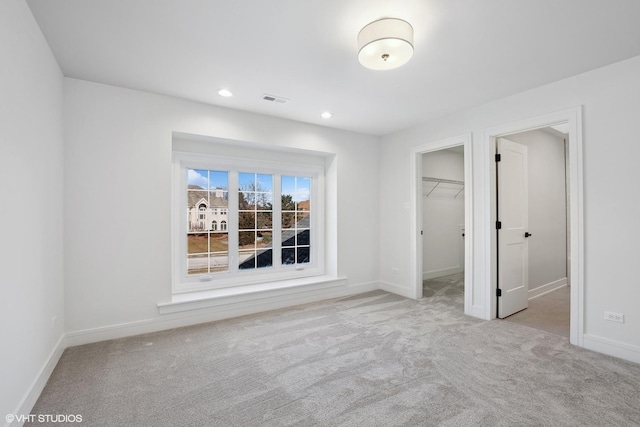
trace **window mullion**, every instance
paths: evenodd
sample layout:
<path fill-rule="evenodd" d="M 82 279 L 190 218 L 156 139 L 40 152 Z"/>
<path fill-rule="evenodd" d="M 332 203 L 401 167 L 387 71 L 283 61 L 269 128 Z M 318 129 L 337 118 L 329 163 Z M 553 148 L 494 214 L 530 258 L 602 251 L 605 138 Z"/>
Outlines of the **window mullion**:
<path fill-rule="evenodd" d="M 239 271 L 239 244 L 238 223 L 239 221 L 238 206 L 239 201 L 238 196 L 238 173 L 236 169 L 229 171 L 228 214 L 229 219 L 227 228 L 228 232 L 229 273 L 235 273 Z"/>
<path fill-rule="evenodd" d="M 281 174 L 274 174 L 273 197 L 273 222 L 272 226 L 273 228 L 272 249 L 273 247 L 272 260 L 274 269 L 279 270 L 281 267 L 281 240 L 282 234 L 281 223 L 282 225 L 281 216 Z"/>

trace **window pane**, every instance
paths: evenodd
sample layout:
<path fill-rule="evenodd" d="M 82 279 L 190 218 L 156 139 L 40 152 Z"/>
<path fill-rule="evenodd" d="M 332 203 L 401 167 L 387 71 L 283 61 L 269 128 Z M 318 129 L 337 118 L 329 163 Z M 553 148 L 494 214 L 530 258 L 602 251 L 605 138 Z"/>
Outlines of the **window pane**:
<path fill-rule="evenodd" d="M 209 207 L 209 192 L 201 189 L 196 189 L 200 187 L 190 186 L 187 192 L 187 231 L 201 231 L 208 230 L 207 211 Z"/>
<path fill-rule="evenodd" d="M 221 253 L 219 254 L 211 254 L 210 262 L 211 264 L 210 268 L 210 272 L 214 273 L 215 272 L 224 272 L 228 271 L 229 267 L 229 260 L 228 253 Z"/>
<path fill-rule="evenodd" d="M 304 202 L 304 201 L 308 202 L 310 198 L 310 178 L 306 177 L 296 177 L 296 202 Z M 308 205 L 307 208 L 308 211 Z"/>
<path fill-rule="evenodd" d="M 281 182 L 282 192 L 284 194 L 294 194 L 295 192 L 295 178 L 296 177 L 283 175 L 281 178 Z"/>
<path fill-rule="evenodd" d="M 272 192 L 272 185 L 273 179 L 272 175 L 270 175 L 258 174 L 256 178 L 256 186 L 255 191 L 266 192 Z"/>
<path fill-rule="evenodd" d="M 240 172 L 238 176 L 239 178 L 239 189 L 242 190 L 255 191 L 255 174 L 253 173 L 244 173 Z"/>
<path fill-rule="evenodd" d="M 309 263 L 310 261 L 310 248 L 308 247 L 301 247 L 297 249 L 297 263 Z"/>
<path fill-rule="evenodd" d="M 210 189 L 213 190 L 218 189 L 228 191 L 228 172 L 216 171 L 209 171 Z"/>
<path fill-rule="evenodd" d="M 239 233 L 239 243 L 240 249 L 247 249 L 251 248 L 251 249 L 255 248 L 256 237 L 255 232 L 256 231 L 242 231 L 240 232 Z"/>
<path fill-rule="evenodd" d="M 187 183 L 189 188 L 193 187 L 203 189 L 209 189 L 210 185 L 209 184 L 209 170 L 187 169 Z"/>
<path fill-rule="evenodd" d="M 273 223 L 272 219 L 273 215 L 272 212 L 258 212 L 257 215 L 257 228 L 260 229 L 272 229 L 273 227 Z"/>
<path fill-rule="evenodd" d="M 256 269 L 256 264 L 255 251 L 239 251 L 239 269 L 241 270 L 252 269 Z"/>
<path fill-rule="evenodd" d="M 256 260 L 257 268 L 264 268 L 271 267 L 272 265 L 272 253 L 273 253 L 272 249 L 265 249 L 261 250 L 257 250 L 257 256 Z"/>
<path fill-rule="evenodd" d="M 281 196 L 281 206 L 282 212 L 291 211 L 293 212 L 296 209 L 294 200 L 292 194 L 284 194 L 284 192 Z"/>
<path fill-rule="evenodd" d="M 297 246 L 298 245 L 310 245 L 309 240 L 310 242 L 309 235 L 310 233 L 308 229 L 306 230 L 298 230 L 296 241 Z"/>
<path fill-rule="evenodd" d="M 255 202 L 257 210 L 273 210 L 273 198 L 272 193 L 259 192 L 261 193 L 255 193 Z"/>
<path fill-rule="evenodd" d="M 297 212 L 296 215 L 296 228 L 309 228 L 310 226 L 310 217 L 309 212 Z"/>
<path fill-rule="evenodd" d="M 228 233 L 210 233 L 210 252 L 214 253 L 223 252 L 228 253 Z"/>
<path fill-rule="evenodd" d="M 210 272 L 219 272 L 228 271 L 229 264 L 228 249 L 228 233 L 210 233 Z"/>
<path fill-rule="evenodd" d="M 255 192 L 241 191 L 240 190 L 239 195 L 238 209 L 243 210 L 254 210 L 255 204 Z"/>
<path fill-rule="evenodd" d="M 270 231 L 258 231 L 256 235 L 256 247 L 259 248 L 264 248 L 269 247 L 271 246 L 272 238 L 272 232 Z"/>
<path fill-rule="evenodd" d="M 284 247 L 291 247 L 295 246 L 295 240 L 296 231 L 293 229 L 289 229 L 287 230 L 283 230 L 281 236 L 281 246 Z"/>
<path fill-rule="evenodd" d="M 282 223 L 281 225 L 283 230 L 293 228 L 295 228 L 295 213 L 293 212 L 283 212 L 282 215 Z"/>
<path fill-rule="evenodd" d="M 199 255 L 188 255 L 187 262 L 187 274 L 191 275 L 196 274 L 204 274 L 209 272 L 209 258 L 207 254 L 203 254 Z"/>
<path fill-rule="evenodd" d="M 282 258 L 281 263 L 284 265 L 288 265 L 295 264 L 295 249 L 293 248 L 283 248 L 282 251 Z"/>
<path fill-rule="evenodd" d="M 209 243 L 208 234 L 187 234 L 187 253 L 190 254 L 201 253 L 205 253 L 209 252 Z"/>
<path fill-rule="evenodd" d="M 239 230 L 252 230 L 256 228 L 256 214 L 253 212 L 239 212 Z"/>

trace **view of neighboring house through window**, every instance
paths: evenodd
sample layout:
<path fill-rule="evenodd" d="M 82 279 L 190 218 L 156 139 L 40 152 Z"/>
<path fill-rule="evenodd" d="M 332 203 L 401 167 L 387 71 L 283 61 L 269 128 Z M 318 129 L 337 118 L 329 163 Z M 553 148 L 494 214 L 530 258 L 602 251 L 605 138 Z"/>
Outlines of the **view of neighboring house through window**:
<path fill-rule="evenodd" d="M 294 271 L 293 266 L 311 263 L 311 197 L 313 182 L 311 177 L 290 175 L 244 172 L 232 169 L 228 171 L 191 168 L 182 169 L 186 175 L 187 226 L 186 231 L 186 270 L 187 276 L 207 275 L 208 280 L 214 280 L 220 273 L 235 274 L 243 271 L 275 269 L 281 271 Z M 279 203 L 274 206 L 274 198 Z"/>
<path fill-rule="evenodd" d="M 225 228 L 216 225 L 228 221 L 226 210 L 224 216 L 219 208 L 228 206 L 228 172 L 222 171 L 188 169 L 187 205 L 187 268 L 188 274 L 198 274 L 228 271 L 229 261 L 228 234 Z"/>

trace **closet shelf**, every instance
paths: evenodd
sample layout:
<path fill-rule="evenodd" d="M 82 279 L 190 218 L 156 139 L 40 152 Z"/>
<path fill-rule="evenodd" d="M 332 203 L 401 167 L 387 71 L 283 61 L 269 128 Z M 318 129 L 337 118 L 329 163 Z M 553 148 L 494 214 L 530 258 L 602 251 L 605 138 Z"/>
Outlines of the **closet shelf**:
<path fill-rule="evenodd" d="M 422 181 L 425 182 L 434 182 L 436 183 L 434 187 L 424 196 L 428 197 L 441 183 L 459 185 L 463 187 L 458 191 L 454 197 L 455 199 L 464 189 L 464 181 L 453 180 L 445 179 L 430 177 L 422 177 Z"/>

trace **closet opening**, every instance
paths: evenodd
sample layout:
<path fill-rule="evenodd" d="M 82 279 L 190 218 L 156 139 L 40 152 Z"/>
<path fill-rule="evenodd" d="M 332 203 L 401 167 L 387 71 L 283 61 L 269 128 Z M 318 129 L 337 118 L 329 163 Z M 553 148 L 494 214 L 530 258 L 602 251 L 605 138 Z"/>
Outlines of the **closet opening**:
<path fill-rule="evenodd" d="M 456 305 L 464 314 L 481 317 L 482 306 L 473 304 L 473 269 L 472 254 L 473 242 L 472 179 L 471 134 L 459 136 L 413 147 L 411 155 L 411 174 L 412 212 L 411 231 L 413 235 L 411 253 L 411 279 L 413 286 L 409 296 L 416 299 L 435 299 Z"/>
<path fill-rule="evenodd" d="M 450 304 L 460 305 L 461 311 L 464 299 L 464 282 L 465 272 L 464 265 L 465 215 L 464 194 L 465 190 L 464 173 L 464 146 L 457 146 L 422 154 L 421 200 L 422 206 L 422 268 L 423 298 L 430 298 Z"/>

